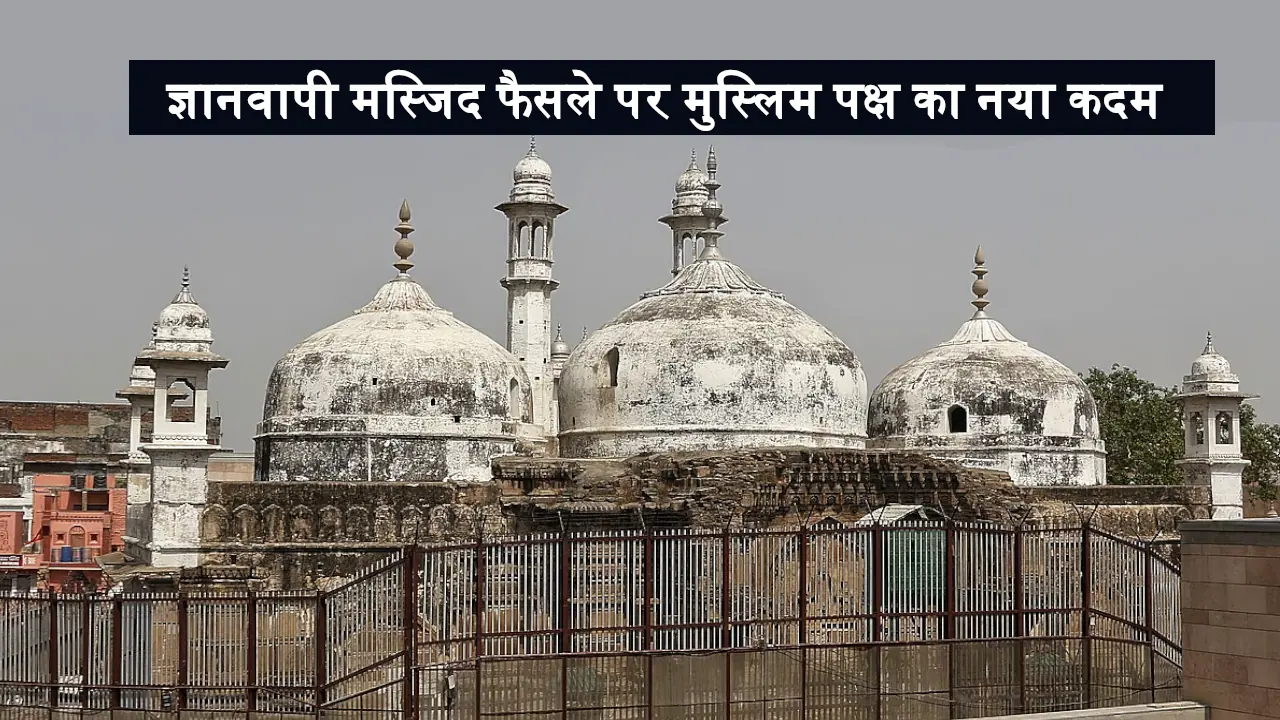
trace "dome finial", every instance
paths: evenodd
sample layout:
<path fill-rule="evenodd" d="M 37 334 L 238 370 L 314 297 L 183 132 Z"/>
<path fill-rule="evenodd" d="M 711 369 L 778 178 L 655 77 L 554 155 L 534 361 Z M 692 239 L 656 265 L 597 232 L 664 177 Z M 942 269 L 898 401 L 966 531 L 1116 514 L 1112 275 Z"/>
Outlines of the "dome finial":
<path fill-rule="evenodd" d="M 529 149 L 527 154 L 530 156 L 537 156 L 536 147 L 536 136 L 530 136 L 530 140 Z"/>
<path fill-rule="evenodd" d="M 414 251 L 414 244 L 407 238 L 414 230 L 410 223 L 411 212 L 406 198 L 402 203 L 399 212 L 399 224 L 394 228 L 401 236 L 395 243 L 394 250 L 399 258 L 393 265 L 401 274 L 407 276 L 408 271 L 415 265 L 408 259 Z"/>
<path fill-rule="evenodd" d="M 555 338 L 552 342 L 561 342 L 563 341 L 561 329 L 561 325 L 557 324 L 557 330 Z"/>
<path fill-rule="evenodd" d="M 971 302 L 977 309 L 977 314 L 984 314 L 985 307 L 990 303 L 985 298 L 988 292 L 988 285 L 984 278 L 989 271 L 984 268 L 985 260 L 983 251 L 980 244 L 975 253 L 974 260 L 975 266 L 971 272 L 977 277 L 972 285 L 972 291 L 976 299 Z"/>
<path fill-rule="evenodd" d="M 707 161 L 707 176 L 703 184 L 707 192 L 707 198 L 702 207 L 702 213 L 709 223 L 709 227 L 701 232 L 701 236 L 704 241 L 704 249 L 697 260 L 712 259 L 719 259 L 723 257 L 718 247 L 718 240 L 725 234 L 718 229 L 722 222 L 723 208 L 715 193 L 721 186 L 716 177 L 718 164 L 714 152 L 714 147 L 710 147 L 708 152 Z"/>
<path fill-rule="evenodd" d="M 197 304 L 190 290 L 190 276 L 189 267 L 184 265 L 180 290 L 173 299 L 172 303 Z"/>
<path fill-rule="evenodd" d="M 690 162 L 687 170 L 697 170 L 698 168 L 697 163 L 696 148 L 691 149 Z"/>
<path fill-rule="evenodd" d="M 1213 345 L 1212 333 L 1207 331 L 1206 336 L 1206 344 L 1202 353 L 1202 354 L 1206 355 L 1211 354 L 1216 354 L 1216 351 Z"/>

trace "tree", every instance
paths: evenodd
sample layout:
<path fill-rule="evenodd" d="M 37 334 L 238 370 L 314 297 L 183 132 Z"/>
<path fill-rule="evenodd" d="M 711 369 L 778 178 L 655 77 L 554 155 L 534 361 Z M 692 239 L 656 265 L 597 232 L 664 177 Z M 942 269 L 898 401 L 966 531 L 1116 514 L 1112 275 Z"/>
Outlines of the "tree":
<path fill-rule="evenodd" d="M 1133 369 L 1114 364 L 1108 373 L 1094 367 L 1081 377 L 1089 387 L 1097 405 L 1099 426 L 1107 451 L 1107 483 L 1112 484 L 1180 484 L 1184 478 L 1181 470 L 1173 463 L 1184 454 L 1184 428 L 1181 417 L 1181 406 L 1174 389 L 1159 386 L 1138 376 Z M 1255 409 L 1247 403 L 1241 406 L 1240 427 L 1242 455 L 1252 463 L 1244 471 L 1244 483 L 1250 495 L 1259 500 L 1271 501 L 1277 498 L 1276 478 L 1280 473 L 1280 426 L 1258 421 Z"/>
<path fill-rule="evenodd" d="M 1162 387 L 1139 377 L 1133 369 L 1114 364 L 1108 373 L 1094 367 L 1081 377 L 1089 387 L 1097 405 L 1099 427 L 1107 452 L 1107 483 L 1112 484 L 1139 484 L 1143 485 L 1178 484 L 1184 479 L 1181 471 L 1173 462 L 1183 456 L 1183 430 L 1180 404 L 1173 389 Z"/>

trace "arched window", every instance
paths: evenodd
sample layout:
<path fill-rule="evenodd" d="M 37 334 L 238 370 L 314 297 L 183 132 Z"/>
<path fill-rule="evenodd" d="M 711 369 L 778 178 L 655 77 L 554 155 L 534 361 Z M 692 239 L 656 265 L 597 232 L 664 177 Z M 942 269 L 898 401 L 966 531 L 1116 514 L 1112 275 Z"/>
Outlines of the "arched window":
<path fill-rule="evenodd" d="M 606 361 L 608 365 L 609 375 L 609 387 L 618 387 L 619 359 L 619 351 L 616 346 L 606 353 Z"/>
<path fill-rule="evenodd" d="M 528 224 L 521 222 L 518 227 L 517 232 L 517 238 L 516 257 L 521 258 L 529 256 L 531 237 L 531 230 Z"/>
<path fill-rule="evenodd" d="M 532 243 L 530 252 L 531 256 L 540 258 L 545 256 L 545 236 L 546 238 L 545 228 L 541 223 L 535 222 L 532 229 Z"/>
<path fill-rule="evenodd" d="M 69 546 L 75 548 L 81 548 L 85 546 L 85 529 L 82 527 L 77 525 L 72 527 L 69 532 Z"/>
<path fill-rule="evenodd" d="M 509 387 L 509 402 L 508 413 L 511 418 L 517 420 L 521 419 L 521 396 L 520 389 L 517 379 L 511 379 Z"/>
<path fill-rule="evenodd" d="M 964 433 L 968 431 L 968 423 L 967 410 L 963 407 L 956 404 L 949 408 L 947 413 L 949 432 L 954 433 Z"/>
<path fill-rule="evenodd" d="M 1190 420 L 1191 431 L 1193 435 L 1193 441 L 1195 445 L 1201 445 L 1205 444 L 1205 431 L 1203 417 L 1199 412 L 1191 413 Z"/>
<path fill-rule="evenodd" d="M 1224 411 L 1217 413 L 1216 424 L 1216 444 L 1223 445 L 1229 445 L 1233 443 L 1233 421 L 1231 413 Z"/>

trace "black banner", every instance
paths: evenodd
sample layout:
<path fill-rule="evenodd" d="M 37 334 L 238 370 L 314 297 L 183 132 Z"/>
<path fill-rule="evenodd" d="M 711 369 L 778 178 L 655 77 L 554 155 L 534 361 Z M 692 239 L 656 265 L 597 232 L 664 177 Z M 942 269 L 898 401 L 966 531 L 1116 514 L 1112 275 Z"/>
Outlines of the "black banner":
<path fill-rule="evenodd" d="M 1215 62 L 1201 60 L 1067 61 L 175 61 L 137 60 L 130 62 L 130 135 L 366 135 L 389 134 L 489 135 L 684 135 L 705 133 L 728 135 L 1212 135 L 1215 131 Z"/>

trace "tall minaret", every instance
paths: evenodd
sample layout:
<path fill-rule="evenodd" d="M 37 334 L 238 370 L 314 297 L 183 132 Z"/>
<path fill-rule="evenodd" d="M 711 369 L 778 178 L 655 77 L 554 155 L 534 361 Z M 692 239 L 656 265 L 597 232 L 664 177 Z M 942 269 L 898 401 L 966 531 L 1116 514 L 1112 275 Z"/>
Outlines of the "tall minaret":
<path fill-rule="evenodd" d="M 221 448 L 209 442 L 207 426 L 208 408 L 208 376 L 211 370 L 226 367 L 228 360 L 212 352 L 213 338 L 208 314 L 191 295 L 189 274 L 184 270 L 180 291 L 160 315 L 152 344 L 140 352 L 134 363 L 149 366 L 153 373 L 153 428 L 151 442 L 140 447 L 150 458 L 150 483 L 149 532 L 127 531 L 131 537 L 142 541 L 136 548 L 144 561 L 155 567 L 189 567 L 200 563 L 200 528 L 208 490 L 207 459 Z M 192 396 L 191 420 L 176 418 L 170 398 L 171 388 L 181 390 L 184 396 Z"/>
<path fill-rule="evenodd" d="M 533 422 L 541 426 L 548 437 L 554 437 L 558 431 L 555 408 L 556 401 L 551 356 L 552 333 L 551 318 L 551 293 L 559 286 L 552 276 L 555 220 L 569 209 L 556 202 L 552 186 L 552 169 L 538 154 L 532 137 L 529 150 L 513 169 L 513 185 L 508 201 L 495 207 L 507 216 L 508 224 L 508 274 L 499 282 L 508 292 L 507 349 L 524 364 L 531 385 L 533 408 Z"/>
<path fill-rule="evenodd" d="M 1187 485 L 1209 486 L 1213 519 L 1238 519 L 1243 517 L 1243 471 L 1251 463 L 1242 456 L 1240 432 L 1240 409 L 1243 401 L 1256 396 L 1240 392 L 1239 378 L 1232 372 L 1229 362 L 1215 350 L 1210 333 L 1201 355 L 1193 362 L 1190 375 L 1184 376 L 1181 394 L 1185 426 L 1184 441 L 1184 458 L 1175 462 L 1183 467 Z"/>
<path fill-rule="evenodd" d="M 708 195 L 705 185 L 708 176 L 699 168 L 695 149 L 691 154 L 689 166 L 678 178 L 670 214 L 659 220 L 672 230 L 672 275 L 676 275 L 686 264 L 696 258 L 701 249 L 696 246 L 700 235 L 709 225 L 703 213 L 703 205 Z"/>

